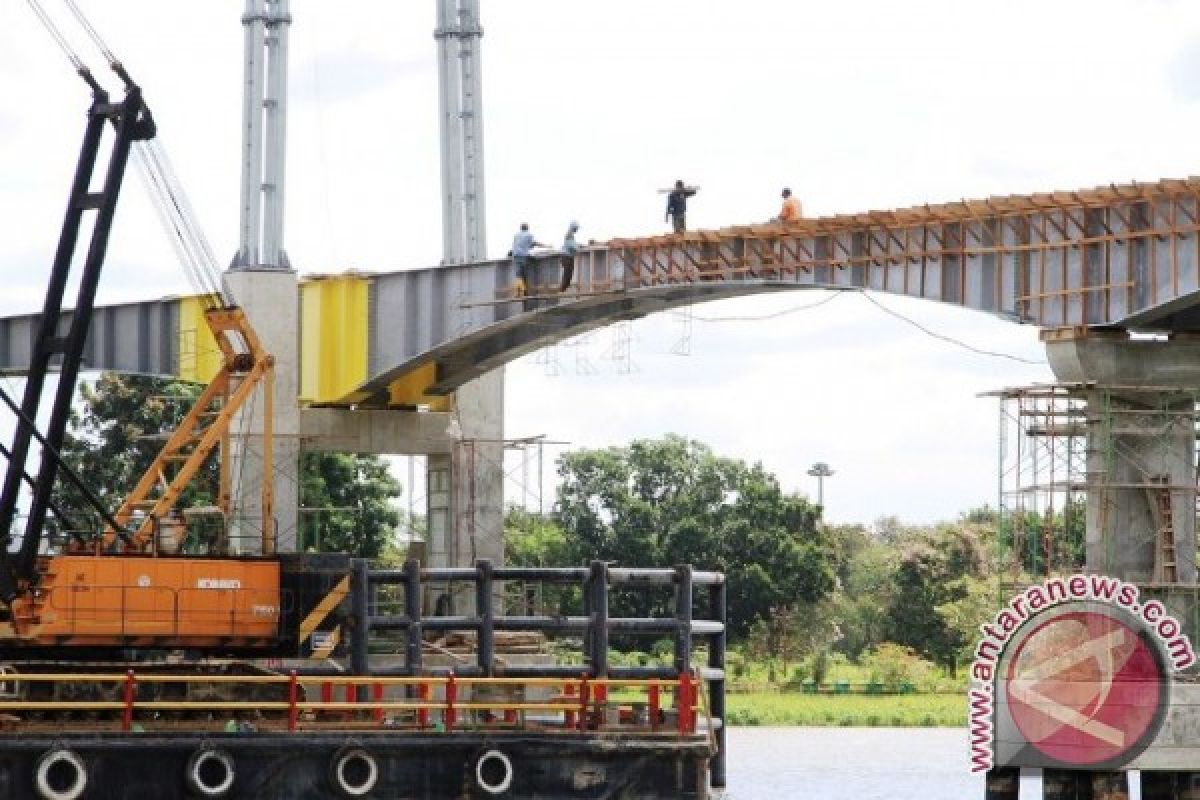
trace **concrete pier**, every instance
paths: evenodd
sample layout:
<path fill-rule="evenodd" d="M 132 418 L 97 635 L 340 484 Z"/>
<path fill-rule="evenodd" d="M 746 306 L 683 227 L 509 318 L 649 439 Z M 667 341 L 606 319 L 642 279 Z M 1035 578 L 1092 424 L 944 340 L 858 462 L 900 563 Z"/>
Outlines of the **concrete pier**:
<path fill-rule="evenodd" d="M 501 565 L 504 561 L 503 528 L 503 449 L 504 377 L 502 369 L 483 376 L 460 388 L 455 394 L 455 410 L 451 412 L 449 452 L 443 455 L 431 455 L 427 462 L 427 514 L 426 565 L 432 567 L 468 566 L 485 559 Z M 454 592 L 453 603 L 456 613 L 469 613 L 473 607 L 473 594 L 465 588 Z M 435 586 L 429 602 L 436 603 L 438 590 Z"/>
<path fill-rule="evenodd" d="M 225 273 L 226 285 L 236 303 L 244 310 L 265 348 L 275 358 L 273 436 L 274 520 L 278 552 L 296 551 L 299 490 L 300 410 L 297 399 L 299 383 L 299 319 L 297 274 L 289 269 L 237 269 Z M 263 473 L 263 403 L 261 397 L 236 417 L 231 428 L 233 499 L 236 517 L 231 522 L 232 543 L 241 553 L 258 552 L 259 532 L 264 524 L 261 500 Z"/>
<path fill-rule="evenodd" d="M 1049 362 L 1058 380 L 1082 385 L 1087 402 L 1087 506 L 1086 569 L 1137 582 L 1193 584 L 1196 579 L 1196 537 L 1195 402 L 1200 390 L 1200 338 L 1180 336 L 1158 340 L 1133 340 L 1124 334 L 1069 331 L 1043 332 Z M 1173 553 L 1164 553 L 1161 533 L 1169 525 L 1173 540 Z"/>

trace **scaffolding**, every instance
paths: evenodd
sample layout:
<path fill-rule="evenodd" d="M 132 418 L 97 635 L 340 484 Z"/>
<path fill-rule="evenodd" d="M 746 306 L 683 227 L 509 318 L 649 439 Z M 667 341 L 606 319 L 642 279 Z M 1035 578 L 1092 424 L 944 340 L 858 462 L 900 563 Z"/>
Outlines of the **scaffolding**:
<path fill-rule="evenodd" d="M 1148 575 L 1134 576 L 1152 584 L 1175 585 L 1181 578 L 1176 543 L 1180 531 L 1190 542 L 1196 519 L 1196 425 L 1197 391 L 1173 387 L 1096 385 L 1091 383 L 1041 384 L 994 392 L 1000 399 L 998 501 L 1000 516 L 998 547 L 1002 562 L 1017 580 L 1078 569 L 1113 572 L 1122 561 L 1117 532 L 1132 517 L 1143 517 L 1149 538 L 1132 543 L 1153 553 Z"/>
<path fill-rule="evenodd" d="M 1200 390 L 1149 386 L 1108 386 L 1089 383 L 1063 383 L 1014 388 L 992 393 L 1000 400 L 997 551 L 1002 570 L 1001 589 L 1027 585 L 1046 576 L 1081 571 L 1107 574 L 1137 583 L 1143 598 L 1160 600 L 1195 641 L 1200 635 L 1200 589 L 1194 577 L 1197 506 L 1197 403 Z"/>

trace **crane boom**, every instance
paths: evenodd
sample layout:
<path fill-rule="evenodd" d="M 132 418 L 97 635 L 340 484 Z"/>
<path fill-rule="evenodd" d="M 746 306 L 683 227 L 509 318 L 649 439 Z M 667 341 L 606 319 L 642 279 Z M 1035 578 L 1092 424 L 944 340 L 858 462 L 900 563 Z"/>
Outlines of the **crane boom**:
<path fill-rule="evenodd" d="M 84 71 L 80 72 L 92 88 L 93 97 L 42 310 L 31 351 L 31 359 L 16 428 L 8 454 L 8 464 L 0 494 L 0 532 L 4 546 L 0 548 L 0 600 L 10 604 L 23 586 L 33 579 L 51 494 L 61 465 L 54 455 L 63 443 L 92 314 L 97 286 L 106 253 L 117 203 L 133 142 L 154 138 L 157 129 L 138 85 L 126 79 L 124 99 L 111 103 L 108 93 Z M 21 484 L 28 468 L 34 431 L 32 423 L 41 406 L 48 374 L 57 360 L 61 370 L 44 435 L 43 456 L 35 476 L 29 511 L 18 548 L 13 553 L 10 548 Z M 60 317 L 85 214 L 94 214 L 91 234 L 79 278 L 77 294 L 65 335 L 59 333 Z M 91 189 L 106 125 L 114 131 L 104 179 L 98 192 Z"/>

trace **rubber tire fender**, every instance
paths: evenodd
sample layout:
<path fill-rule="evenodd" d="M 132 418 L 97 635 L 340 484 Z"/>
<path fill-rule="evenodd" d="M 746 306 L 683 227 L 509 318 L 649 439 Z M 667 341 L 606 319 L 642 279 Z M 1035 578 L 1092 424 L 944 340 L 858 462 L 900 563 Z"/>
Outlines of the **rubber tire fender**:
<path fill-rule="evenodd" d="M 515 774 L 514 768 L 511 759 L 501 751 L 496 749 L 490 749 L 485 752 L 476 760 L 474 773 L 477 786 L 489 795 L 496 796 L 502 795 L 511 788 Z M 484 764 L 489 760 L 499 760 L 505 771 L 503 779 L 497 783 L 490 783 L 486 781 L 483 775 Z"/>
<path fill-rule="evenodd" d="M 344 747 L 336 752 L 330 761 L 329 779 L 332 785 L 345 798 L 360 798 L 367 797 L 377 784 L 380 774 L 379 766 L 376 757 L 365 749 L 357 747 Z M 367 766 L 367 778 L 357 785 L 352 785 L 345 773 L 347 765 L 352 763 L 356 760 L 362 760 Z"/>
<path fill-rule="evenodd" d="M 39 758 L 34 771 L 34 788 L 40 800 L 78 800 L 86 791 L 88 784 L 87 764 L 82 758 L 72 750 L 60 748 L 48 751 Z M 74 769 L 74 779 L 68 788 L 60 790 L 51 786 L 49 780 L 50 771 L 57 763 L 67 763 Z"/>
<path fill-rule="evenodd" d="M 229 794 L 236 782 L 236 764 L 232 756 L 224 750 L 213 748 L 203 748 L 192 753 L 188 760 L 185 773 L 187 786 L 192 793 L 207 800 L 216 800 Z M 226 775 L 217 785 L 209 785 L 200 774 L 201 767 L 206 761 L 215 760 L 224 767 Z"/>

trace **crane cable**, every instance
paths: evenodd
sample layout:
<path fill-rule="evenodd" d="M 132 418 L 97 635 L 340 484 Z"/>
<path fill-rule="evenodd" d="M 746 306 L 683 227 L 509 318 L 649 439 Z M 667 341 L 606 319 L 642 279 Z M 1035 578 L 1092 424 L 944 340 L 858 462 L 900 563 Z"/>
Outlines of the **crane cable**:
<path fill-rule="evenodd" d="M 110 65 L 112 64 L 119 63 L 112 51 L 109 49 L 94 27 L 81 11 L 73 0 L 63 0 L 66 5 L 76 18 L 79 23 L 95 44 Z"/>
<path fill-rule="evenodd" d="M 179 256 L 181 264 L 208 308 L 232 304 L 232 295 L 222 284 L 219 268 L 207 240 L 195 219 L 195 214 L 171 166 L 165 150 L 157 140 L 137 142 L 135 148 L 162 223 Z"/>
<path fill-rule="evenodd" d="M 235 303 L 231 292 L 224 286 L 215 257 L 160 141 L 156 138 L 133 143 L 143 180 L 162 225 L 167 234 L 188 282 L 207 308 Z M 27 0 L 31 9 L 78 73 L 95 89 L 100 89 L 92 80 L 90 70 L 38 0 Z M 120 61 L 74 0 L 63 0 L 66 6 L 103 56 L 112 70 L 126 83 L 127 88 L 135 88 Z"/>
<path fill-rule="evenodd" d="M 213 305 L 214 292 L 185 234 L 183 223 L 172 210 L 177 208 L 169 199 L 168 188 L 164 185 L 161 174 L 154 169 L 148 149 L 139 142 L 134 150 L 140 166 L 139 174 L 149 195 L 161 225 L 176 254 L 178 260 L 192 288 L 201 298 L 206 307 Z"/>
<path fill-rule="evenodd" d="M 55 25 L 38 0 L 27 0 L 28 4 L 77 72 L 85 72 L 89 70 L 78 55 L 70 46 L 66 38 Z"/>

